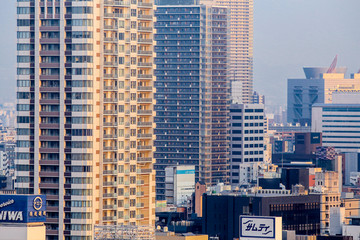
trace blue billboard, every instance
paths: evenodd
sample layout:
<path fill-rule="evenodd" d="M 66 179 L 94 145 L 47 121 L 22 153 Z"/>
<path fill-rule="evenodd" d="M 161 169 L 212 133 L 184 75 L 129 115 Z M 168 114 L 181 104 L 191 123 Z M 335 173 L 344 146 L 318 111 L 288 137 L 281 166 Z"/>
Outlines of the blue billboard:
<path fill-rule="evenodd" d="M 22 223 L 45 222 L 46 220 L 46 197 L 43 195 L 0 195 L 0 222 L 17 223 Z"/>

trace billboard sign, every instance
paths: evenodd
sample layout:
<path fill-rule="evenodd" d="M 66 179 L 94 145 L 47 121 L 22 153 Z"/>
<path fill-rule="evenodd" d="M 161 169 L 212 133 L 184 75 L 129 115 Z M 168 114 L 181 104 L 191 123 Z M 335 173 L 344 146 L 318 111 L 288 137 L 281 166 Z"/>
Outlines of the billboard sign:
<path fill-rule="evenodd" d="M 23 223 L 42 222 L 46 222 L 46 197 L 43 195 L 0 195 L 0 223 Z"/>
<path fill-rule="evenodd" d="M 250 239 L 254 240 L 257 239 L 270 239 L 277 240 L 282 238 L 282 222 L 281 217 L 269 217 L 247 216 L 240 216 L 240 239 L 245 239 L 243 240 Z"/>

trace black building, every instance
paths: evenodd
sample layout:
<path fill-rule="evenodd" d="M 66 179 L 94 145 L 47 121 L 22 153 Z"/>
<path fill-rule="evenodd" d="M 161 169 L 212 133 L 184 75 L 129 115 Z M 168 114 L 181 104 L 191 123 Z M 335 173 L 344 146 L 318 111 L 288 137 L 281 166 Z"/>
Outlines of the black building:
<path fill-rule="evenodd" d="M 309 189 L 309 183 L 310 185 L 309 178 L 310 180 L 309 169 L 307 168 L 282 168 L 281 175 L 281 183 L 287 188 L 285 189 L 291 190 L 293 186 L 299 184 L 304 185 L 305 189 Z"/>
<path fill-rule="evenodd" d="M 215 195 L 210 195 L 204 194 L 203 199 L 203 233 L 207 234 L 211 237 L 217 236 L 221 240 L 231 240 L 235 238 L 239 238 L 239 215 L 271 216 L 281 216 L 283 223 L 283 230 L 295 230 L 296 234 L 301 235 L 315 235 L 320 233 L 320 195 L 283 196 L 270 197 L 266 196 L 257 196 Z"/>

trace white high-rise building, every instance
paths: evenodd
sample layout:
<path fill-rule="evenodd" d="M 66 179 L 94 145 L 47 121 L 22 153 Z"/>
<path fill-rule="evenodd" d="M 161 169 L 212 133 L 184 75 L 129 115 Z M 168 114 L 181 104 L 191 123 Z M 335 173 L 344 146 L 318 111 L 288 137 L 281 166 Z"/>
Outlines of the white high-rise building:
<path fill-rule="evenodd" d="M 314 104 L 312 107 L 312 119 L 311 128 L 312 132 L 322 132 L 322 139 L 323 146 L 330 146 L 341 152 L 359 152 L 360 146 L 360 135 L 359 137 L 360 130 L 359 126 L 360 118 L 360 93 L 356 92 L 333 92 L 333 103 L 323 104 Z"/>
<path fill-rule="evenodd" d="M 230 167 L 231 165 L 230 179 L 231 185 L 236 186 L 257 181 L 257 175 L 258 171 L 257 166 L 264 161 L 264 135 L 265 137 L 264 128 L 265 130 L 264 121 L 264 105 L 260 104 L 231 104 L 230 109 L 231 124 L 230 131 L 231 140 L 230 145 Z"/>

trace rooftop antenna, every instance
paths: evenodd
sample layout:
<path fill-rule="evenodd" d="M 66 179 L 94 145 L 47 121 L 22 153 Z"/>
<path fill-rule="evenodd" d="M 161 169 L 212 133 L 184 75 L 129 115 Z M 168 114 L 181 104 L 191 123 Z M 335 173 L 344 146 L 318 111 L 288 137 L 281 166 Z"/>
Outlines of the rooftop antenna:
<path fill-rule="evenodd" d="M 327 73 L 336 73 L 336 71 L 337 59 L 338 55 L 336 55 L 328 70 L 327 69 Z"/>

